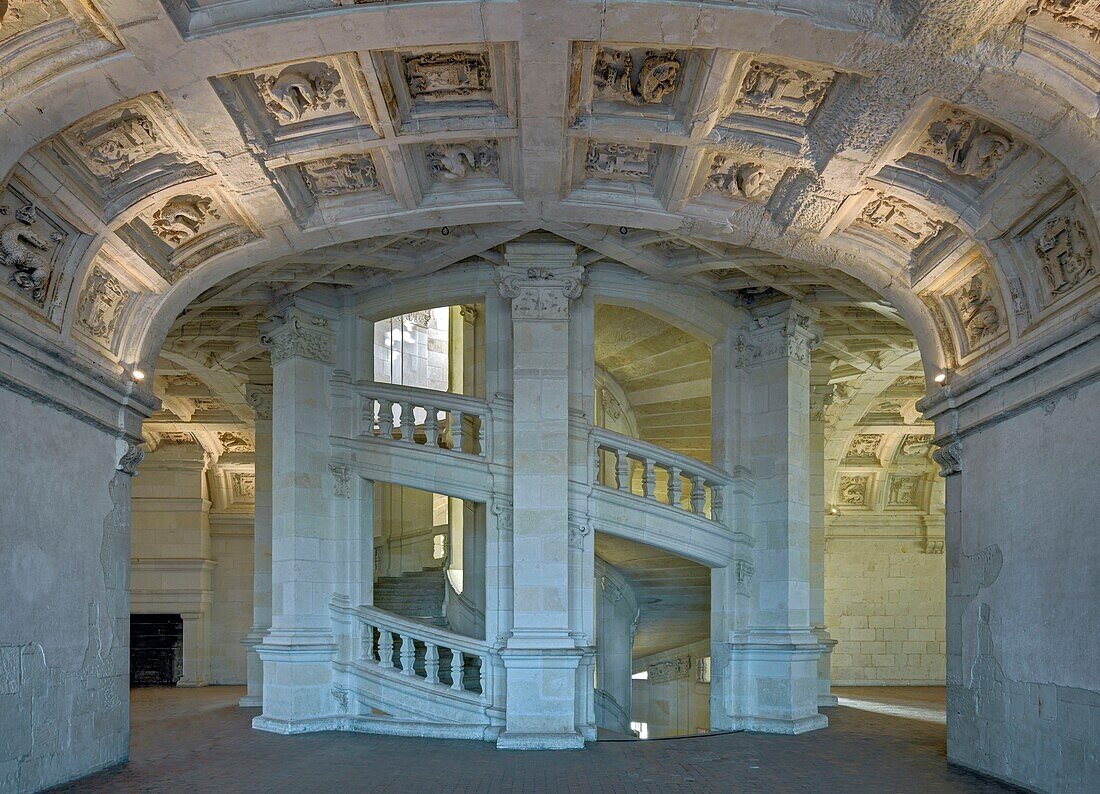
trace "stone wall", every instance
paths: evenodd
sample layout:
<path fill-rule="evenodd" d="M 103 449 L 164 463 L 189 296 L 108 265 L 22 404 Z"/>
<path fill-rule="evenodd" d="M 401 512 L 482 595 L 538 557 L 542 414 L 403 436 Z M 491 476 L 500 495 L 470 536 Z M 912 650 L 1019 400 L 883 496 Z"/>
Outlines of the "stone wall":
<path fill-rule="evenodd" d="M 943 554 L 926 554 L 924 542 L 899 539 L 851 540 L 829 539 L 825 557 L 825 594 L 826 626 L 837 643 L 832 654 L 833 685 L 943 685 L 945 677 L 945 570 Z"/>
<path fill-rule="evenodd" d="M 220 519 L 211 516 L 211 552 L 217 563 L 212 576 L 213 594 L 211 636 L 211 684 L 243 684 L 246 680 L 246 651 L 240 640 L 248 634 L 252 621 L 253 579 L 252 517 L 248 516 L 235 520 Z"/>
<path fill-rule="evenodd" d="M 6 605 L 0 611 L 0 790 L 34 791 L 127 759 L 128 750 L 129 707 L 129 517 L 130 477 L 115 470 L 118 455 L 115 439 L 86 423 L 0 388 L 0 603 Z"/>
<path fill-rule="evenodd" d="M 632 680 L 632 722 L 645 722 L 648 727 L 648 738 L 652 739 L 699 734 L 710 729 L 710 684 L 698 682 L 698 662 L 710 654 L 710 645 L 707 640 L 633 660 L 634 671 L 648 671 L 648 678 Z"/>

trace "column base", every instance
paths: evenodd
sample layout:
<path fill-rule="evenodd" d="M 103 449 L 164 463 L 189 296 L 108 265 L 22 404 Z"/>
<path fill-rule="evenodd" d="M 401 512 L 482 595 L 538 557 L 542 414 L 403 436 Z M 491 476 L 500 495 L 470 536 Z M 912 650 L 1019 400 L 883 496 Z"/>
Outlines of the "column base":
<path fill-rule="evenodd" d="M 762 717 L 747 717 L 733 718 L 731 730 L 741 730 L 745 731 L 778 734 L 794 735 L 824 728 L 828 726 L 828 717 L 819 713 L 805 718 L 790 720 Z"/>
<path fill-rule="evenodd" d="M 821 655 L 818 661 L 818 707 L 835 707 L 839 705 L 837 697 L 831 694 L 831 654 L 837 643 L 836 639 L 832 639 L 825 627 L 815 627 L 813 631 L 821 646 Z"/>
<path fill-rule="evenodd" d="M 255 720 L 286 723 L 332 716 L 336 713 L 336 704 L 332 691 L 332 664 L 339 650 L 331 636 L 316 632 L 277 631 L 273 630 L 256 649 L 264 664 L 262 701 L 264 712 Z"/>
<path fill-rule="evenodd" d="M 262 708 L 263 704 L 263 700 L 262 695 L 247 695 L 240 698 L 237 705 L 241 708 Z"/>
<path fill-rule="evenodd" d="M 829 719 L 818 712 L 818 663 L 822 647 L 814 634 L 807 630 L 778 628 L 774 629 L 754 629 L 741 634 L 729 646 L 730 673 L 728 719 L 721 727 L 725 729 L 754 731 L 783 734 L 797 734 L 826 727 Z"/>
<path fill-rule="evenodd" d="M 585 742 L 584 737 L 579 733 L 526 733 L 506 730 L 498 738 L 496 743 L 497 749 L 510 750 L 566 750 L 583 749 Z"/>

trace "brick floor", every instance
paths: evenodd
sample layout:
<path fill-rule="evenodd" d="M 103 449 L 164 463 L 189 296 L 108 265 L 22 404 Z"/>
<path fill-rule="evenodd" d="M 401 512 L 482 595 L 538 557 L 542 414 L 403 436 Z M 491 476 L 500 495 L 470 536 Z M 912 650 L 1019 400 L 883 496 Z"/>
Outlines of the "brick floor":
<path fill-rule="evenodd" d="M 792 737 L 744 733 L 644 742 L 599 742 L 582 751 L 556 753 L 501 751 L 484 742 L 427 740 L 339 733 L 286 737 L 250 730 L 250 720 L 257 711 L 237 708 L 240 687 L 212 687 L 203 689 L 143 689 L 133 691 L 131 760 L 127 765 L 71 783 L 64 790 L 78 791 L 319 792 L 570 792 L 859 792 L 997 792 L 1013 790 L 946 764 L 944 724 L 842 707 L 827 710 L 831 725 L 825 730 Z M 943 689 L 848 688 L 840 696 L 942 709 Z"/>

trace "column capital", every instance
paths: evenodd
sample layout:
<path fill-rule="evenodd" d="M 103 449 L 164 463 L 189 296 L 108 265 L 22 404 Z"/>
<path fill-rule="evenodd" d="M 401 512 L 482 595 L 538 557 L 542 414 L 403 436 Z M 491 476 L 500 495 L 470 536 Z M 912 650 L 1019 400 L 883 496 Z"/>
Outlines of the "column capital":
<path fill-rule="evenodd" d="M 739 367 L 748 367 L 785 358 L 806 367 L 810 367 L 810 353 L 822 342 L 822 334 L 817 323 L 817 312 L 796 301 L 782 301 L 754 310 L 748 326 L 741 334 L 737 344 Z"/>
<path fill-rule="evenodd" d="M 260 343 L 270 350 L 273 367 L 289 358 L 298 357 L 316 360 L 329 365 L 335 362 L 334 345 L 335 337 L 328 319 L 305 311 L 298 307 L 292 306 L 261 329 Z"/>
<path fill-rule="evenodd" d="M 505 247 L 504 257 L 507 264 L 496 267 L 497 283 L 502 295 L 512 301 L 512 319 L 547 320 L 568 319 L 569 302 L 580 296 L 587 281 L 586 269 L 576 264 L 576 246 L 556 239 L 512 242 Z"/>

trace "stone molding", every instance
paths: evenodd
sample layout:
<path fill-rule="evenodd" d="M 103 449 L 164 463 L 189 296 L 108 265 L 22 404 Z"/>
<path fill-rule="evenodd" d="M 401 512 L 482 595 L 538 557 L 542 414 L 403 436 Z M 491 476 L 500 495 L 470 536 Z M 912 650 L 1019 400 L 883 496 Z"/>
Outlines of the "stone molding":
<path fill-rule="evenodd" d="M 260 341 L 263 346 L 269 349 L 273 366 L 293 357 L 305 358 L 319 361 L 326 364 L 335 363 L 334 342 L 335 338 L 327 319 L 304 311 L 296 307 L 287 310 L 282 316 L 266 326 L 261 335 Z"/>

